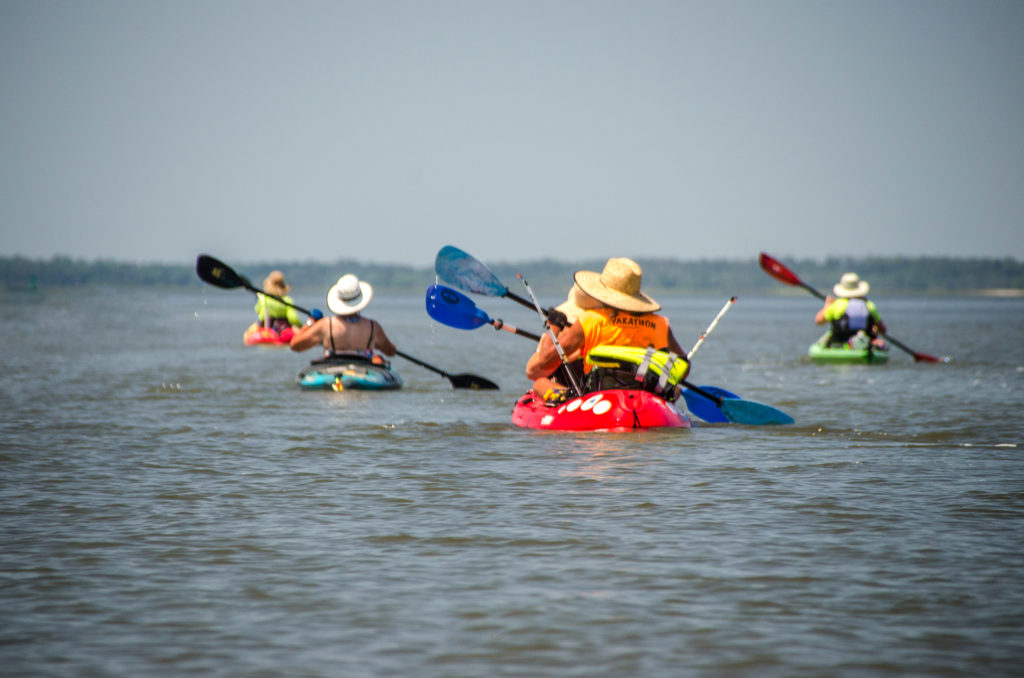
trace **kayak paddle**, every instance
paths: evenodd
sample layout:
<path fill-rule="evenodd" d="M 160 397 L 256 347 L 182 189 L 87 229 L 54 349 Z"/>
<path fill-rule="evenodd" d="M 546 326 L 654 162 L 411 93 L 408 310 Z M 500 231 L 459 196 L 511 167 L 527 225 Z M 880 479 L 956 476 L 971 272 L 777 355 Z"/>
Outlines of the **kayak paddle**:
<path fill-rule="evenodd" d="M 762 251 L 759 258 L 760 266 L 767 274 L 785 284 L 802 287 L 820 299 L 825 300 L 826 296 L 800 279 L 795 273 L 779 261 Z M 944 363 L 950 362 L 951 358 L 947 357 L 941 358 L 913 350 L 887 333 L 882 333 L 883 337 L 899 348 L 913 356 L 915 362 Z"/>
<path fill-rule="evenodd" d="M 466 291 L 487 296 L 506 297 L 532 310 L 534 306 L 530 301 L 511 292 L 488 267 L 468 253 L 454 246 L 446 245 L 438 253 L 435 259 L 435 271 L 441 280 Z"/>
<path fill-rule="evenodd" d="M 468 297 L 454 289 L 440 284 L 433 284 L 427 287 L 426 298 L 426 310 L 431 317 L 445 325 L 459 329 L 470 330 L 488 324 L 498 330 L 503 329 L 536 341 L 540 339 L 539 335 L 528 332 L 507 324 L 499 319 L 492 319 Z"/>
<path fill-rule="evenodd" d="M 714 423 L 727 422 L 755 425 L 793 423 L 793 419 L 788 415 L 772 407 L 751 401 L 744 401 L 728 391 L 713 386 L 699 387 L 682 382 L 687 388 L 683 392 L 689 410 L 703 420 Z M 427 311 L 430 316 L 443 324 L 459 329 L 473 329 L 488 324 L 501 323 L 491 319 L 467 297 L 456 290 L 437 285 L 432 296 L 429 287 L 427 297 Z M 539 340 L 539 336 L 516 329 L 515 334 L 535 341 Z"/>
<path fill-rule="evenodd" d="M 274 299 L 311 317 L 311 311 L 288 301 L 279 296 L 258 289 L 245 277 L 240 275 L 225 263 L 209 255 L 201 254 L 197 257 L 196 266 L 197 275 L 200 279 L 212 285 L 226 289 L 242 287 Z M 462 374 L 450 375 L 445 371 L 396 349 L 396 354 L 405 359 L 440 375 L 447 379 L 453 388 L 463 388 L 487 390 L 498 390 L 498 385 L 488 379 L 472 374 Z"/>

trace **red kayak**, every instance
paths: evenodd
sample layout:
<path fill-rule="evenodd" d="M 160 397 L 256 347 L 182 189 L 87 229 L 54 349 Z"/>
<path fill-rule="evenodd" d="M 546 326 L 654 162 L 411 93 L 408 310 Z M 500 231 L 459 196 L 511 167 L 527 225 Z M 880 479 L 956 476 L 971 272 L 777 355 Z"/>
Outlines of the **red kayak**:
<path fill-rule="evenodd" d="M 512 420 L 517 426 L 538 429 L 569 431 L 612 431 L 616 432 L 663 427 L 692 427 L 692 422 L 671 403 L 650 392 L 639 390 L 610 389 L 591 393 L 555 406 L 549 406 L 538 396 L 531 391 L 522 396 L 514 406 Z"/>
<path fill-rule="evenodd" d="M 257 325 L 253 325 L 248 328 L 242 337 L 246 345 L 284 345 L 289 344 L 294 332 L 291 327 L 287 327 L 280 332 L 275 331 L 274 329 Z"/>

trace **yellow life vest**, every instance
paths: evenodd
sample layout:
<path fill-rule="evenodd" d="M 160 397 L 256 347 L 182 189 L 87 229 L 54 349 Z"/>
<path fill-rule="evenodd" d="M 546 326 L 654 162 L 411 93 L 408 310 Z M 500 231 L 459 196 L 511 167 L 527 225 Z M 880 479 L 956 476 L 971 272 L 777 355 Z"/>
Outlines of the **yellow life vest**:
<path fill-rule="evenodd" d="M 606 388 L 632 388 L 646 390 L 659 394 L 670 394 L 686 373 L 689 365 L 686 359 L 671 352 L 632 346 L 602 345 L 591 350 L 584 361 L 593 368 L 590 372 L 590 382 L 591 390 L 598 390 Z"/>

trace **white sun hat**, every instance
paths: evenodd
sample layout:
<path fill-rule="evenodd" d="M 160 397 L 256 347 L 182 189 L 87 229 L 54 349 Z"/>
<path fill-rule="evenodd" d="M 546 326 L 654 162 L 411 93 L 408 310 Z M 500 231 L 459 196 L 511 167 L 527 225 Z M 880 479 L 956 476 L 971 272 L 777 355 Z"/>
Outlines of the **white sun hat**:
<path fill-rule="evenodd" d="M 846 298 L 857 298 L 866 296 L 870 289 L 870 285 L 865 281 L 860 279 L 857 273 L 849 272 L 843 274 L 840 281 L 833 288 L 833 292 L 837 297 Z"/>
<path fill-rule="evenodd" d="M 327 294 L 327 305 L 332 312 L 338 315 L 349 315 L 357 313 L 366 307 L 372 298 L 373 292 L 371 285 L 361 281 L 354 274 L 346 274 L 340 278 L 335 285 L 330 288 Z"/>

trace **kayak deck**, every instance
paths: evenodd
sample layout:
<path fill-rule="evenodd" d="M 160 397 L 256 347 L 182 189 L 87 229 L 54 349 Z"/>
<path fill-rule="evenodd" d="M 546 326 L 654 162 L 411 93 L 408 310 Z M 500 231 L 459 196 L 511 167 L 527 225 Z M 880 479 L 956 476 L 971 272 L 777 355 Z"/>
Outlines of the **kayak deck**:
<path fill-rule="evenodd" d="M 654 394 L 640 390 L 609 389 L 590 393 L 555 406 L 548 406 L 541 397 L 529 391 L 515 403 L 512 416 L 513 423 L 521 427 L 548 430 L 573 431 L 608 431 L 619 432 L 662 427 L 686 428 L 692 426 L 692 422 L 675 406 Z"/>
<path fill-rule="evenodd" d="M 854 364 L 877 365 L 887 363 L 889 358 L 888 350 L 861 348 L 852 348 L 848 346 L 839 346 L 831 347 L 825 346 L 823 341 L 820 340 L 809 346 L 808 355 L 813 362 L 820 364 Z"/>
<path fill-rule="evenodd" d="M 402 387 L 403 381 L 399 374 L 391 369 L 388 363 L 376 363 L 365 358 L 344 356 L 316 360 L 299 372 L 297 379 L 301 388 L 309 390 L 394 390 Z"/>
<path fill-rule="evenodd" d="M 246 345 L 288 345 L 295 332 L 290 327 L 279 333 L 273 329 L 255 324 L 247 329 L 243 335 L 243 340 Z"/>

